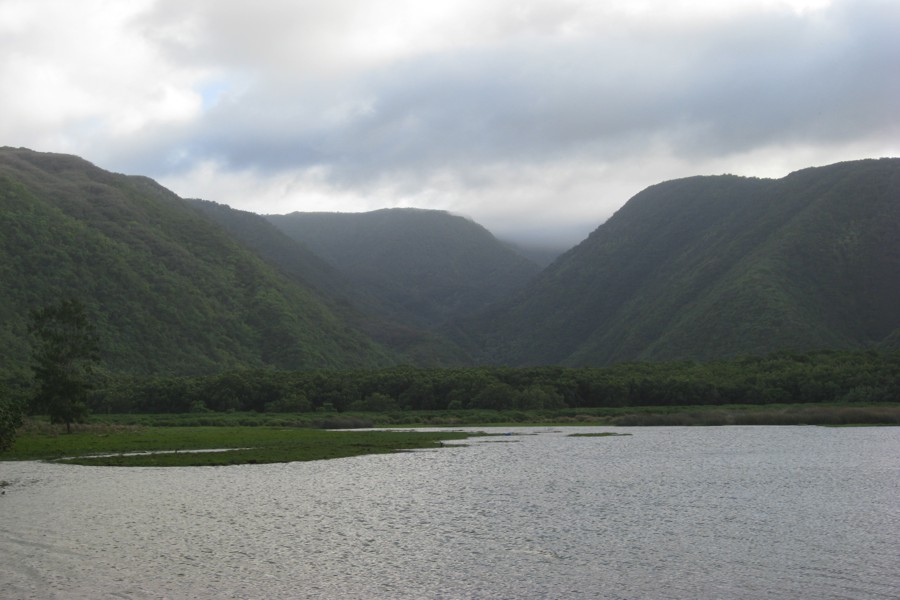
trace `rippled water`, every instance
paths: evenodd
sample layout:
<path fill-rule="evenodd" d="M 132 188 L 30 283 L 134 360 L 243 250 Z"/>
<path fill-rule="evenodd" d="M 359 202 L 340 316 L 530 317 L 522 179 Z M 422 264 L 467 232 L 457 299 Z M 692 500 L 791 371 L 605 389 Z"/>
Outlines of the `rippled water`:
<path fill-rule="evenodd" d="M 479 438 L 466 447 L 305 463 L 194 468 L 97 468 L 34 463 L 0 463 L 0 479 L 11 482 L 0 499 L 0 598 L 876 598 L 900 598 L 900 428 L 741 427 L 699 428 L 629 428 L 627 437 L 568 437 L 574 430 L 515 430 L 534 434 Z"/>

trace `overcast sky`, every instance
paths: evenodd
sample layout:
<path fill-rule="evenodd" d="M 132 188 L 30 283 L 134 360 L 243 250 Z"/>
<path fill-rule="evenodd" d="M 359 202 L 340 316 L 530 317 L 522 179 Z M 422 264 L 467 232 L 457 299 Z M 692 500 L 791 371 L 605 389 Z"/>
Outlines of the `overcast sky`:
<path fill-rule="evenodd" d="M 324 0 L 0 0 L 0 144 L 76 154 L 108 170 L 151 176 L 183 197 L 199 197 L 260 213 L 303 211 L 362 211 L 401 205 L 443 209 L 472 218 L 502 237 L 524 236 L 571 245 L 579 241 L 636 193 L 651 184 L 683 176 L 727 173 L 778 178 L 795 169 L 846 160 L 900 155 L 900 3 L 895 0 Z"/>

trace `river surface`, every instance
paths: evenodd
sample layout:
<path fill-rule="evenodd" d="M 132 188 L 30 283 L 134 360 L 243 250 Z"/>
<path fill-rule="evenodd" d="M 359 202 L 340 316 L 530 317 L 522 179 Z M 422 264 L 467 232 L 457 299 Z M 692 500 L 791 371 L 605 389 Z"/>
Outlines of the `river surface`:
<path fill-rule="evenodd" d="M 900 428 L 749 427 L 514 429 L 513 434 L 471 439 L 465 447 L 290 464 L 187 468 L 80 467 L 32 462 L 0 462 L 0 479 L 10 482 L 0 500 L 0 598 L 42 599 L 155 598 L 510 598 L 857 599 L 900 598 Z M 602 430 L 630 433 L 620 437 L 569 437 L 570 433 Z"/>

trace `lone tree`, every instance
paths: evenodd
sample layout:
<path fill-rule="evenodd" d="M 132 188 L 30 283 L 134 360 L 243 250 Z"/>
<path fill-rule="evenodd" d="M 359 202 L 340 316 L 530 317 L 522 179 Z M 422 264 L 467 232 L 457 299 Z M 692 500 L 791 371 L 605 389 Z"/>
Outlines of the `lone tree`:
<path fill-rule="evenodd" d="M 12 445 L 15 439 L 16 431 L 22 424 L 22 412 L 21 408 L 17 402 L 9 397 L 4 385 L 0 381 L 0 452 L 9 449 Z"/>
<path fill-rule="evenodd" d="M 31 312 L 30 317 L 29 331 L 36 339 L 32 354 L 34 372 L 37 389 L 31 405 L 35 411 L 49 414 L 52 423 L 65 423 L 67 432 L 71 433 L 71 423 L 83 421 L 88 413 L 86 401 L 91 385 L 90 378 L 93 367 L 99 360 L 99 345 L 97 336 L 82 303 L 74 299 L 64 299 L 57 303 Z"/>

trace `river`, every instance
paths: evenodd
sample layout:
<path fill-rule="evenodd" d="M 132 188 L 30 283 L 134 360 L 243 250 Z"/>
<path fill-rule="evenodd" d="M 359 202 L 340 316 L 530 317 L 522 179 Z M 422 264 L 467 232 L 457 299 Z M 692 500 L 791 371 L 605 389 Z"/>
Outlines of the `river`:
<path fill-rule="evenodd" d="M 0 462 L 0 478 L 9 483 L 0 499 L 0 598 L 30 599 L 167 598 L 380 598 L 592 598 L 615 599 L 900 598 L 900 428 L 748 427 L 673 427 L 669 428 L 529 428 L 489 431 L 498 434 L 435 450 L 302 463 L 190 468 L 122 468 L 73 466 L 33 462 Z M 615 437 L 570 437 L 571 432 L 617 431 L 631 435 Z"/>

